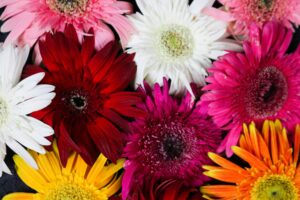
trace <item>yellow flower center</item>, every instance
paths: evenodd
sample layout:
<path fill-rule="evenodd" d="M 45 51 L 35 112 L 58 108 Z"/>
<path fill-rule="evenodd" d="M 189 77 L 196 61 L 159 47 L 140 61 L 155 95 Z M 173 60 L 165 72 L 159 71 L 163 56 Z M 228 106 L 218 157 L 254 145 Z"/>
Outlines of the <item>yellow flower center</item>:
<path fill-rule="evenodd" d="M 95 200 L 97 199 L 95 194 L 93 190 L 91 189 L 82 187 L 82 186 L 70 183 L 66 183 L 68 184 L 60 184 L 48 191 L 48 192 L 45 196 L 45 200 Z"/>
<path fill-rule="evenodd" d="M 297 200 L 298 192 L 298 191 L 293 182 L 290 178 L 285 175 L 268 175 L 270 176 L 265 176 L 258 179 L 254 185 L 251 191 L 251 200 Z"/>
<path fill-rule="evenodd" d="M 50 8 L 51 9 L 60 13 L 68 15 L 81 15 L 85 11 L 87 6 L 88 0 L 46 0 L 46 1 Z"/>
<path fill-rule="evenodd" d="M 184 27 L 176 25 L 172 25 L 162 29 L 158 35 L 158 47 L 162 56 L 174 59 L 175 58 L 180 58 L 185 57 L 191 55 L 193 48 L 193 38 L 191 33 L 190 30 Z"/>

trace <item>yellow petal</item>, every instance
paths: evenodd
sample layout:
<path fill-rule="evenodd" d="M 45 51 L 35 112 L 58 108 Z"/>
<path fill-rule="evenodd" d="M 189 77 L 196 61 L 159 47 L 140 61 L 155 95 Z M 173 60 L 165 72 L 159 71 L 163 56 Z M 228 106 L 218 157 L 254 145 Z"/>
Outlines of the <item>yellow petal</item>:
<path fill-rule="evenodd" d="M 16 170 L 19 176 L 22 180 L 27 185 L 33 189 L 39 192 L 43 191 L 44 187 L 47 183 L 47 180 L 36 170 L 27 164 L 20 156 L 16 155 L 13 158 L 16 165 Z"/>
<path fill-rule="evenodd" d="M 105 170 L 101 170 L 103 171 L 97 176 L 99 177 L 97 181 L 95 181 L 95 186 L 98 188 L 104 187 L 113 177 L 115 173 L 119 171 L 119 170 L 123 168 L 124 162 L 125 160 L 123 159 L 119 159 L 116 164 L 111 164 L 106 167 L 105 166 Z"/>
<path fill-rule="evenodd" d="M 11 193 L 13 194 L 9 194 L 5 196 L 4 196 L 2 200 L 34 200 L 34 195 L 36 194 L 26 193 Z"/>
<path fill-rule="evenodd" d="M 68 159 L 66 166 L 66 167 L 62 169 L 62 173 L 65 175 L 68 175 L 72 173 L 73 169 L 74 163 L 76 160 L 77 154 L 75 153 L 73 153 Z"/>
<path fill-rule="evenodd" d="M 108 189 L 107 192 L 108 197 L 110 197 L 116 193 L 121 188 L 122 178 L 124 176 L 120 176 L 117 180 L 114 179 L 107 188 Z"/>
<path fill-rule="evenodd" d="M 107 160 L 107 159 L 102 153 L 98 158 L 97 160 L 91 169 L 87 177 L 87 181 L 91 184 L 92 184 L 98 179 L 99 179 L 98 175 L 100 174 L 103 169 L 105 164 Z"/>
<path fill-rule="evenodd" d="M 81 156 L 78 155 L 75 165 L 74 169 L 76 172 L 76 174 L 82 177 L 86 177 L 85 176 L 87 169 L 88 165 L 86 163 L 81 157 Z"/>

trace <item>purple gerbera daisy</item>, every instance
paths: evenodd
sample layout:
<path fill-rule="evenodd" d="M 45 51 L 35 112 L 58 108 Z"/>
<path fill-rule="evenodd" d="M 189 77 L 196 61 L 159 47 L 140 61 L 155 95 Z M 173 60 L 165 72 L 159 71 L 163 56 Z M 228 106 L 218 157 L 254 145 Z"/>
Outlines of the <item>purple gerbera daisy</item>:
<path fill-rule="evenodd" d="M 136 187 L 142 183 L 143 179 L 149 176 L 159 179 L 170 179 L 179 180 L 188 185 L 199 186 L 208 179 L 202 175 L 201 166 L 210 162 L 206 152 L 215 151 L 221 139 L 221 132 L 207 115 L 207 106 L 195 103 L 188 92 L 184 98 L 176 98 L 169 95 L 169 86 L 168 82 L 165 78 L 162 88 L 157 84 L 155 84 L 153 90 L 149 85 L 145 83 L 145 89 L 139 89 L 146 95 L 144 103 L 137 105 L 149 114 L 144 118 L 140 118 L 131 124 L 132 133 L 125 149 L 125 155 L 128 159 L 125 168 L 125 172 L 123 180 L 123 197 L 125 200 L 132 187 Z"/>
<path fill-rule="evenodd" d="M 271 120 L 280 119 L 286 127 L 290 128 L 300 121 L 300 100 L 299 96 L 300 92 L 300 57 L 298 52 L 289 55 L 285 54 L 292 38 L 292 31 L 274 22 L 270 22 L 260 28 L 254 24 L 250 30 L 250 41 L 244 42 L 243 46 L 245 53 L 237 53 L 233 52 L 221 57 L 218 61 L 214 62 L 213 67 L 208 71 L 212 74 L 206 80 L 209 84 L 203 88 L 206 92 L 202 97 L 202 101 L 209 103 L 208 113 L 212 115 L 215 123 L 226 130 L 230 130 L 218 149 L 219 152 L 226 150 L 227 157 L 232 155 L 231 146 L 236 144 L 238 140 L 242 129 L 243 123 L 249 123 L 253 121 L 257 124 L 261 124 L 265 120 Z"/>

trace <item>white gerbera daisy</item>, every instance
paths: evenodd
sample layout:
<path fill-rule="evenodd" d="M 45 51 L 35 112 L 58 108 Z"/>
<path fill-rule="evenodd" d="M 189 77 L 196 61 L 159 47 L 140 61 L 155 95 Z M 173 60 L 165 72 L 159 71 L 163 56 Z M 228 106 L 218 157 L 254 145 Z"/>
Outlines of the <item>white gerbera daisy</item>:
<path fill-rule="evenodd" d="M 144 78 L 151 84 L 157 82 L 162 84 L 164 75 L 172 80 L 171 93 L 182 93 L 187 88 L 191 93 L 190 82 L 198 83 L 202 85 L 205 83 L 204 79 L 207 74 L 206 69 L 211 66 L 211 59 L 215 59 L 227 53 L 226 49 L 235 51 L 240 50 L 240 46 L 233 40 L 227 39 L 228 34 L 226 33 L 227 23 L 213 18 L 202 13 L 204 8 L 212 7 L 214 0 L 195 0 L 189 7 L 188 0 L 136 0 L 137 3 L 142 13 L 138 13 L 128 16 L 137 31 L 131 38 L 128 44 L 128 53 L 135 53 L 135 61 L 137 65 L 136 86 L 143 83 Z"/>
<path fill-rule="evenodd" d="M 35 161 L 25 149 L 24 146 L 39 153 L 45 153 L 44 148 L 40 145 L 48 145 L 52 144 L 44 138 L 54 133 L 52 128 L 36 119 L 27 115 L 44 108 L 50 104 L 55 95 L 52 91 L 54 90 L 54 86 L 50 85 L 36 85 L 44 78 L 44 73 L 39 73 L 31 76 L 19 82 L 23 68 L 29 53 L 29 46 L 22 49 L 9 45 L 5 47 L 0 46 L 0 177 L 2 176 L 2 172 L 11 173 L 4 161 L 6 153 L 6 145 L 16 153 L 18 154 L 33 167 L 37 168 Z"/>

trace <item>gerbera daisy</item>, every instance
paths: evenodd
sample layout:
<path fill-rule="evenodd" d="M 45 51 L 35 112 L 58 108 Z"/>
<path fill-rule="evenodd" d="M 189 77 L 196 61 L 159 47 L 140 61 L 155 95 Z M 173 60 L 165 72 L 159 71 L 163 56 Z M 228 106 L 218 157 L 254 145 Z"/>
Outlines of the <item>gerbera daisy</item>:
<path fill-rule="evenodd" d="M 133 188 L 134 192 L 133 190 L 132 194 L 126 199 L 131 200 L 199 200 L 203 199 L 201 194 L 199 190 L 193 187 L 189 187 L 185 186 L 182 182 L 174 180 L 170 180 L 158 181 L 154 179 L 150 178 L 148 181 L 148 179 L 144 180 L 141 186 Z"/>
<path fill-rule="evenodd" d="M 52 84 L 56 86 L 56 97 L 53 102 L 49 107 L 33 114 L 38 118 L 44 121 L 54 127 L 56 137 L 58 141 L 58 147 L 63 165 L 65 165 L 70 152 L 74 150 L 79 153 L 86 162 L 91 165 L 101 152 L 112 161 L 116 161 L 122 152 L 123 140 L 123 134 L 121 130 L 128 131 L 128 123 L 124 117 L 136 117 L 143 116 L 143 112 L 132 106 L 141 101 L 141 94 L 134 92 L 128 92 L 124 90 L 135 77 L 136 68 L 131 55 L 123 54 L 116 56 L 121 49 L 117 43 L 110 43 L 98 52 L 94 50 L 94 37 L 88 36 L 84 38 L 82 46 L 79 44 L 75 30 L 72 26 L 68 26 L 65 31 L 65 35 L 60 32 L 52 34 L 48 33 L 44 42 L 40 42 L 40 48 L 43 61 L 44 67 L 37 67 L 29 68 L 27 73 L 33 73 L 37 71 L 44 71 L 46 75 L 43 82 Z"/>
<path fill-rule="evenodd" d="M 226 31 L 227 23 L 215 19 L 201 13 L 204 8 L 212 6 L 214 0 L 202 1 L 204 0 L 195 0 L 189 7 L 188 0 L 136 0 L 137 3 L 142 13 L 137 13 L 129 16 L 136 30 L 128 43 L 129 53 L 135 53 L 135 61 L 138 67 L 136 78 L 136 85 L 141 84 L 145 78 L 151 84 L 158 83 L 162 84 L 162 79 L 166 76 L 172 80 L 171 93 L 179 93 L 187 89 L 192 93 L 190 82 L 194 82 L 198 84 L 204 84 L 204 78 L 207 74 L 205 69 L 211 66 L 211 59 L 216 59 L 220 56 L 225 54 L 227 50 L 238 50 L 239 46 L 232 40 L 226 39 L 227 36 Z"/>
<path fill-rule="evenodd" d="M 4 47 L 0 46 L 0 178 L 3 172 L 10 173 L 10 171 L 4 161 L 6 153 L 6 145 L 16 153 L 18 154 L 33 167 L 37 167 L 36 163 L 23 146 L 24 146 L 40 153 L 45 153 L 44 148 L 40 145 L 49 145 L 51 144 L 45 137 L 53 134 L 53 129 L 47 125 L 27 115 L 34 112 L 47 107 L 56 94 L 52 92 L 55 88 L 51 85 L 38 85 L 45 75 L 44 73 L 39 73 L 31 76 L 21 81 L 20 78 L 23 68 L 28 56 L 30 48 L 27 46 L 23 48 L 18 48 L 11 45 Z"/>
<path fill-rule="evenodd" d="M 220 152 L 226 149 L 227 156 L 231 156 L 231 146 L 237 143 L 244 122 L 249 123 L 253 121 L 260 124 L 266 119 L 280 119 L 287 128 L 293 127 L 300 119 L 300 101 L 299 97 L 300 89 L 300 69 L 299 67 L 300 57 L 298 53 L 287 55 L 285 53 L 292 39 L 292 32 L 280 25 L 273 22 L 269 22 L 261 29 L 256 26 L 252 26 L 251 31 L 251 41 L 243 44 L 245 53 L 231 53 L 224 56 L 214 63 L 210 70 L 211 74 L 206 80 L 209 84 L 203 88 L 208 92 L 202 96 L 202 101 L 209 101 L 209 113 L 213 118 L 215 123 L 226 130 L 230 130 L 226 137 L 219 148 Z"/>
<path fill-rule="evenodd" d="M 295 131 L 294 149 L 289 142 L 286 129 L 282 127 L 281 123 L 278 119 L 275 122 L 266 120 L 263 125 L 261 133 L 252 122 L 249 126 L 244 123 L 244 133 L 241 137 L 239 146 L 233 146 L 232 150 L 238 157 L 247 162 L 249 166 L 244 168 L 225 159 L 214 153 L 209 153 L 209 157 L 220 166 L 203 166 L 207 171 L 203 174 L 216 179 L 227 183 L 223 185 L 216 185 L 202 186 L 201 191 L 210 199 L 226 199 L 249 200 L 274 200 L 278 199 L 285 200 L 298 200 L 300 196 L 300 177 L 299 170 L 300 170 L 298 158 L 299 158 L 300 140 L 300 127 L 298 124 Z"/>
<path fill-rule="evenodd" d="M 124 154 L 129 160 L 126 162 L 125 173 L 123 180 L 123 198 L 126 199 L 128 193 L 132 188 L 137 187 L 142 183 L 145 178 L 150 176 L 156 179 L 173 179 L 181 181 L 186 185 L 200 185 L 207 180 L 201 173 L 201 165 L 209 162 L 207 155 L 207 151 L 215 151 L 220 141 L 221 136 L 221 132 L 214 124 L 207 114 L 205 105 L 197 104 L 193 102 L 189 93 L 183 99 L 177 99 L 169 95 L 169 86 L 167 80 L 164 78 L 164 84 L 162 88 L 156 83 L 153 90 L 147 83 L 144 83 L 146 100 L 137 106 L 149 114 L 146 117 L 138 119 L 131 124 L 132 135 L 129 136 L 128 142 L 124 150 Z"/>
<path fill-rule="evenodd" d="M 117 32 L 121 38 L 121 42 L 125 45 L 132 30 L 132 27 L 129 22 L 123 14 L 127 14 L 132 11 L 132 7 L 130 3 L 116 0 L 24 0 L 20 1 L 16 0 L 0 0 L 0 7 L 6 7 L 0 18 L 0 20 L 6 20 L 1 28 L 1 32 L 11 32 L 6 39 L 5 43 L 17 42 L 19 45 L 28 44 L 32 47 L 38 39 L 46 32 L 53 31 L 63 31 L 66 24 L 73 24 L 81 41 L 84 35 L 88 32 L 90 28 L 94 28 L 95 43 L 98 50 L 114 38 L 114 34 L 106 24 L 110 24 Z"/>
<path fill-rule="evenodd" d="M 14 193 L 6 195 L 3 200 L 63 200 L 71 199 L 74 200 L 106 200 L 111 196 L 112 196 L 120 189 L 122 176 L 118 176 L 117 173 L 123 166 L 124 160 L 120 160 L 115 164 L 106 164 L 108 159 L 101 154 L 93 166 L 88 166 L 78 154 L 74 153 L 68 158 L 66 167 L 63 167 L 60 162 L 58 153 L 56 150 L 42 155 L 32 152 L 29 153 L 33 156 L 37 163 L 39 168 L 38 170 L 34 169 L 24 162 L 20 156 L 14 156 L 14 160 L 18 176 L 19 176 L 24 183 L 37 192 L 38 193 Z"/>
<path fill-rule="evenodd" d="M 247 34 L 250 26 L 254 23 L 258 24 L 261 27 L 265 22 L 274 21 L 282 24 L 291 29 L 293 29 L 292 22 L 296 25 L 300 25 L 300 2 L 297 0 L 219 0 L 225 7 L 226 10 L 230 13 L 233 18 L 233 22 L 232 31 L 236 34 Z"/>

